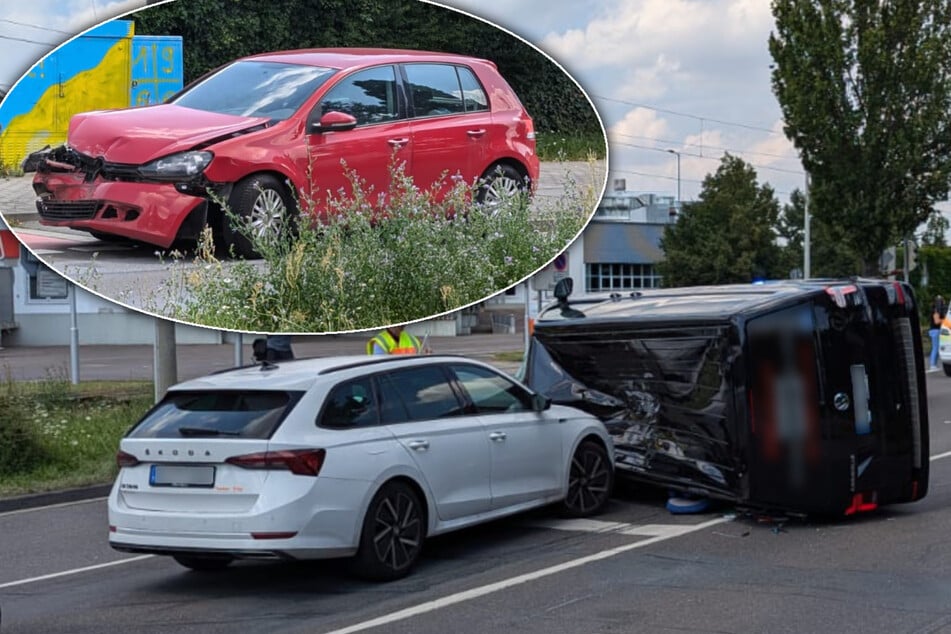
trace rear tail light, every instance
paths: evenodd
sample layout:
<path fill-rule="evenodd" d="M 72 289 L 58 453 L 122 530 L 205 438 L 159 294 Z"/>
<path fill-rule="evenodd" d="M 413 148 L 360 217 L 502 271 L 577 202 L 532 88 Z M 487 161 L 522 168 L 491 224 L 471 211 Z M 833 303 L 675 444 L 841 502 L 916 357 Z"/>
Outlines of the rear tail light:
<path fill-rule="evenodd" d="M 868 493 L 855 493 L 853 497 L 851 505 L 843 513 L 847 516 L 862 512 L 867 512 L 872 511 L 878 508 L 876 491 Z"/>
<path fill-rule="evenodd" d="M 902 284 L 898 282 L 893 283 L 896 292 L 897 298 L 897 302 L 902 305 L 905 303 L 905 299 Z"/>
<path fill-rule="evenodd" d="M 282 470 L 287 470 L 297 475 L 317 476 L 322 466 L 326 453 L 325 449 L 302 449 L 296 450 L 268 451 L 230 457 L 224 461 L 232 465 L 247 469 Z"/>
<path fill-rule="evenodd" d="M 257 540 L 276 539 L 289 539 L 296 536 L 298 532 L 254 532 L 250 534 L 252 538 Z"/>
<path fill-rule="evenodd" d="M 128 467 L 136 467 L 140 462 L 137 457 L 129 453 L 119 450 L 116 455 L 116 463 L 119 468 Z"/>

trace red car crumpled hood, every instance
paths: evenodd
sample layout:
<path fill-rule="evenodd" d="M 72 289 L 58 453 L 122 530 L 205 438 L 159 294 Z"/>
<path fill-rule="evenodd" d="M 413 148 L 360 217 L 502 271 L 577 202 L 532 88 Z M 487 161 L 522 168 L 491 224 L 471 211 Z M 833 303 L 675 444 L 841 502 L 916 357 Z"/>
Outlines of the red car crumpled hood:
<path fill-rule="evenodd" d="M 169 104 L 110 111 L 99 111 L 77 114 L 69 121 L 68 144 L 78 152 L 95 157 L 101 157 L 110 162 L 132 164 L 143 164 L 164 156 L 189 150 L 201 143 L 267 122 L 268 118 L 236 116 L 192 109 Z"/>

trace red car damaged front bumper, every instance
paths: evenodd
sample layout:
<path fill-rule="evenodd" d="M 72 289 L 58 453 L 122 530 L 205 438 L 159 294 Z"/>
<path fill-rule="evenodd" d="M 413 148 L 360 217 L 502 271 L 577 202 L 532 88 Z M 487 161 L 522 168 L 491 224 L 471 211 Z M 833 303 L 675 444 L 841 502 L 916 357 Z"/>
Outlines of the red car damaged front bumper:
<path fill-rule="evenodd" d="M 39 198 L 36 203 L 42 225 L 61 226 L 119 236 L 168 248 L 179 237 L 195 237 L 179 235 L 179 229 L 193 211 L 203 215 L 208 202 L 206 198 L 181 192 L 175 183 L 108 181 L 99 177 L 88 183 L 83 173 L 45 173 L 37 172 L 32 185 Z M 196 225 L 204 226 L 203 216 Z"/>

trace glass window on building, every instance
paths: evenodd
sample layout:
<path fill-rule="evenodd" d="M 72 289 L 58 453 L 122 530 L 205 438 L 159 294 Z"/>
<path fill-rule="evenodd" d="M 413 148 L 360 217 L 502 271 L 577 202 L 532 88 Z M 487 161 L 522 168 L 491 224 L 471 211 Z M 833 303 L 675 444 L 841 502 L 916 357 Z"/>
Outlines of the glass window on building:
<path fill-rule="evenodd" d="M 645 288 L 656 288 L 661 286 L 661 276 L 657 273 L 654 264 L 610 263 L 586 263 L 586 283 L 585 287 L 587 292 L 621 291 L 627 291 Z"/>
<path fill-rule="evenodd" d="M 30 302 L 41 302 L 62 303 L 66 301 L 69 292 L 67 280 L 44 264 L 27 249 L 20 249 L 20 261 L 28 277 L 28 297 Z"/>

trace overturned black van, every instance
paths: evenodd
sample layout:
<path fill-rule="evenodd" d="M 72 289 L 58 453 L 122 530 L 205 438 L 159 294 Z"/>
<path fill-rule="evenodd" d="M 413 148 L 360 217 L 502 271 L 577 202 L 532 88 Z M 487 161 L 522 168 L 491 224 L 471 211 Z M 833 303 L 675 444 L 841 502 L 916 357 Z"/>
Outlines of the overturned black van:
<path fill-rule="evenodd" d="M 740 506 L 805 514 L 850 515 L 886 504 L 919 500 L 928 492 L 929 436 L 921 339 L 914 293 L 906 283 L 858 279 L 846 281 L 805 280 L 762 284 L 644 290 L 596 297 L 566 298 L 564 293 L 536 319 L 523 377 L 531 387 L 558 402 L 582 408 L 602 418 L 615 441 L 617 473 L 677 491 L 731 501 Z"/>

